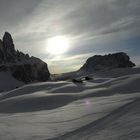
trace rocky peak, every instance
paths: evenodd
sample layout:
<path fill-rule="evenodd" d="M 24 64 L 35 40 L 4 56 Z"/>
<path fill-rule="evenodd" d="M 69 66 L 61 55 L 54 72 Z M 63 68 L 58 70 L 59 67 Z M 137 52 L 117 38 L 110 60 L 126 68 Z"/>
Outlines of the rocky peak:
<path fill-rule="evenodd" d="M 1 39 L 0 40 L 0 50 L 4 49 L 3 48 L 3 43 Z"/>
<path fill-rule="evenodd" d="M 82 66 L 80 70 L 83 70 L 89 72 L 98 71 L 107 69 L 120 68 L 130 67 L 134 67 L 135 65 L 134 63 L 130 61 L 130 57 L 125 53 L 123 52 L 119 52 L 121 53 L 117 53 L 105 55 L 101 56 L 103 55 L 96 55 L 87 59 L 86 63 Z"/>
<path fill-rule="evenodd" d="M 16 58 L 16 53 L 13 41 L 11 34 L 7 32 L 6 31 L 3 37 L 3 46 L 5 54 L 5 55 L 6 60 L 4 61 L 13 62 L 14 62 Z"/>
<path fill-rule="evenodd" d="M 4 55 L 3 44 L 2 40 L 0 38 L 0 63 L 2 63 L 4 59 Z"/>
<path fill-rule="evenodd" d="M 48 68 L 46 63 L 39 59 L 35 57 L 31 57 L 27 54 L 25 54 L 22 52 L 17 50 L 17 52 L 15 49 L 12 37 L 10 33 L 6 32 L 5 33 L 3 37 L 3 40 L 0 39 L 0 71 L 3 71 L 10 70 L 12 74 L 16 79 L 24 82 L 27 83 L 35 81 L 46 81 L 49 79 L 50 75 Z"/>
<path fill-rule="evenodd" d="M 7 50 L 7 48 L 14 49 L 14 46 L 12 37 L 10 33 L 6 32 L 5 33 L 3 37 L 3 45 Z"/>
<path fill-rule="evenodd" d="M 6 45 L 12 45 L 13 44 L 13 40 L 11 34 L 7 32 L 5 32 L 3 38 L 3 43 L 5 44 L 6 42 Z"/>

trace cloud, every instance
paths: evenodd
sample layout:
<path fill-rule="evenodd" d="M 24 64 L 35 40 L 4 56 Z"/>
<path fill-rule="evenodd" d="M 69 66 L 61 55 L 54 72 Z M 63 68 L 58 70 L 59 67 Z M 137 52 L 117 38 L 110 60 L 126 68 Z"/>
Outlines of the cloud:
<path fill-rule="evenodd" d="M 90 36 L 93 35 L 100 35 L 119 31 L 124 28 L 129 27 L 134 27 L 133 25 L 138 22 L 139 22 L 140 19 L 139 14 L 140 14 L 139 9 L 140 1 L 138 0 L 134 0 L 133 2 L 129 0 L 125 1 L 126 0 L 105 0 L 107 1 L 101 0 L 85 0 L 87 1 L 81 0 L 58 0 L 56 1 L 46 0 L 41 2 L 40 2 L 37 7 L 32 10 L 32 11 L 26 18 L 20 25 L 20 32 L 22 31 L 25 33 L 35 33 L 46 32 L 48 36 L 50 36 L 61 33 L 65 34 L 69 34 L 73 36 L 78 36 L 84 33 L 85 35 L 85 33 Z M 139 27 L 138 23 L 136 27 Z M 25 27 L 27 28 L 22 28 Z"/>
<path fill-rule="evenodd" d="M 13 30 L 13 28 L 16 28 L 17 29 L 18 24 L 23 21 L 26 17 L 30 13 L 35 9 L 42 0 L 38 1 L 39 0 L 11 0 L 13 1 L 5 0 L 0 0 L 0 16 L 1 22 L 0 31 L 2 32 L 6 30 L 14 31 Z M 18 32 L 20 31 L 19 29 Z"/>
<path fill-rule="evenodd" d="M 54 57 L 51 57 L 48 59 L 49 58 L 43 59 L 47 62 L 51 72 L 54 73 L 57 71 L 58 74 L 61 71 L 69 72 L 70 71 L 75 71 L 79 69 L 85 62 L 88 58 L 94 55 L 93 53 L 88 53 L 86 54 L 82 54 L 70 56 L 63 55 Z"/>
<path fill-rule="evenodd" d="M 46 39 L 58 35 L 64 35 L 68 37 L 71 41 L 71 47 L 64 57 L 59 60 L 58 63 L 61 63 L 62 59 L 73 61 L 76 60 L 75 64 L 73 63 L 74 67 L 78 66 L 80 54 L 84 55 L 91 53 L 100 53 L 118 50 L 124 50 L 118 44 L 123 41 L 140 37 L 140 0 L 54 0 L 40 0 L 42 1 L 34 0 L 23 0 L 25 1 L 17 0 L 11 0 L 13 1 L 5 0 L 0 0 L 0 18 L 1 20 L 0 33 L 4 32 L 4 30 L 8 30 L 14 35 L 15 43 L 18 49 L 28 52 L 39 57 L 43 58 L 43 60 L 56 59 L 51 57 L 45 52 L 46 46 Z M 67 65 L 65 61 L 64 63 L 72 69 L 71 64 Z M 73 59 L 73 56 L 77 58 Z"/>
<path fill-rule="evenodd" d="M 140 1 L 136 0 L 130 1 L 132 0 L 89 0 L 83 1 L 85 0 L 59 0 L 55 1 L 49 0 L 43 0 L 39 2 L 31 0 L 22 2 L 20 1 L 14 0 L 11 5 L 11 7 L 9 6 L 11 10 L 10 12 L 5 12 L 5 16 L 1 17 L 7 17 L 8 13 L 15 15 L 10 18 L 7 22 L 4 20 L 5 23 L 16 23 L 15 28 L 17 36 L 21 36 L 27 37 L 32 39 L 32 34 L 34 34 L 39 38 L 37 39 L 42 39 L 42 34 L 46 32 L 46 37 L 53 36 L 59 34 L 67 34 L 71 36 L 76 38 L 80 36 L 81 34 L 85 34 L 84 38 L 87 38 L 105 35 L 111 33 L 119 32 L 123 30 L 128 30 L 134 28 L 139 28 L 140 13 L 139 10 Z M 7 3 L 3 1 L 3 3 L 8 4 Z M 6 9 L 5 7 L 1 9 Z M 17 27 L 19 29 L 17 32 Z"/>

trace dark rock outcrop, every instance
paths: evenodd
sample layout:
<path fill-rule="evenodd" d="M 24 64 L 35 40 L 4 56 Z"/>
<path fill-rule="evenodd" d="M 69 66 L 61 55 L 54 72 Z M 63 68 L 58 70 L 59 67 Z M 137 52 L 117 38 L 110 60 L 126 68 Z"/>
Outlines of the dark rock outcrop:
<path fill-rule="evenodd" d="M 16 52 L 12 37 L 8 32 L 5 32 L 4 37 L 3 35 L 3 40 L 0 39 L 0 71 L 11 71 L 12 75 L 18 80 L 22 81 L 26 83 L 37 81 L 47 81 L 50 77 L 50 72 L 49 72 L 47 64 L 41 60 L 35 57 L 31 57 L 27 54 L 24 54 L 24 53 L 17 50 Z"/>
<path fill-rule="evenodd" d="M 0 62 L 1 64 L 4 60 L 4 52 L 3 43 L 1 39 L 0 40 Z"/>
<path fill-rule="evenodd" d="M 12 70 L 12 75 L 17 79 L 20 81 L 24 81 L 26 83 L 37 81 L 46 81 L 48 80 L 50 76 L 47 66 L 48 65 L 42 62 L 42 64 L 38 63 L 28 64 L 18 65 L 14 65 L 10 67 L 11 72 Z"/>
<path fill-rule="evenodd" d="M 10 62 L 14 62 L 16 57 L 16 52 L 13 42 L 12 36 L 7 32 L 6 31 L 3 37 L 3 45 L 6 57 L 7 61 Z"/>
<path fill-rule="evenodd" d="M 134 63 L 130 61 L 130 57 L 125 53 L 123 52 L 119 52 L 121 53 L 117 53 L 105 55 L 104 56 L 100 55 L 96 55 L 87 59 L 86 63 L 80 68 L 80 70 L 88 72 L 92 72 L 97 71 L 110 69 L 117 68 L 123 68 L 130 67 L 134 67 L 135 65 Z"/>

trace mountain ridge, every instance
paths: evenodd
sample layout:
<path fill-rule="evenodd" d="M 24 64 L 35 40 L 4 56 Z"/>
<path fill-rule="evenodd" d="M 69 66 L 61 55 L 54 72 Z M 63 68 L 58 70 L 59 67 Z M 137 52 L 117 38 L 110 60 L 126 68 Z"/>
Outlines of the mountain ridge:
<path fill-rule="evenodd" d="M 129 56 L 126 53 L 122 52 L 117 52 L 119 53 L 115 53 L 103 55 L 95 55 L 91 57 L 88 58 L 85 63 L 80 69 L 80 71 L 85 71 L 90 73 L 103 70 L 108 70 L 116 68 L 122 68 L 133 67 L 137 65 L 131 61 Z"/>
<path fill-rule="evenodd" d="M 15 47 L 14 42 L 10 33 L 6 32 L 5 33 L 2 40 L 0 38 L 0 71 L 10 71 L 13 77 L 16 79 L 25 83 L 31 83 L 29 82 L 39 81 L 41 82 L 49 80 L 50 76 L 50 72 L 49 72 L 47 64 L 45 62 L 38 58 L 33 56 L 30 57 L 29 54 L 25 54 L 22 52 L 18 50 L 15 50 Z"/>

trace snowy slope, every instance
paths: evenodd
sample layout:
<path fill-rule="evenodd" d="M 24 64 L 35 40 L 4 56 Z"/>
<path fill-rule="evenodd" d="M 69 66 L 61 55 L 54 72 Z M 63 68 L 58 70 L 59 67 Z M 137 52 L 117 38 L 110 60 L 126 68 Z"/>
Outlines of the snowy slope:
<path fill-rule="evenodd" d="M 19 81 L 15 79 L 9 71 L 4 71 L 6 72 L 0 72 L 0 92 L 13 89 L 21 86 L 25 84 L 24 83 Z"/>
<path fill-rule="evenodd" d="M 0 139 L 5 140 L 14 140 L 18 139 L 23 140 L 45 140 L 49 139 L 60 140 L 94 140 L 92 139 L 101 140 L 133 140 L 131 139 L 139 140 L 140 138 L 139 131 L 140 133 L 140 85 L 139 87 L 140 79 L 140 69 L 139 68 L 135 69 L 121 69 L 111 70 L 113 71 L 99 73 L 94 76 L 94 80 L 86 81 L 82 84 L 76 84 L 69 81 L 53 82 L 49 82 L 39 83 L 27 85 L 17 89 L 7 92 L 1 93 L 0 102 Z M 124 72 L 127 74 L 122 74 Z"/>

